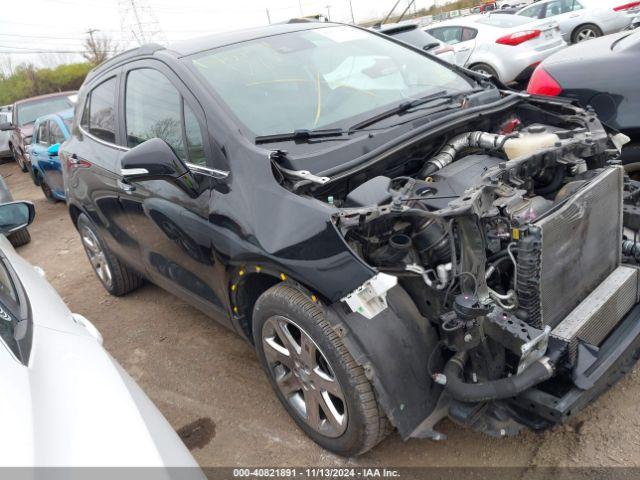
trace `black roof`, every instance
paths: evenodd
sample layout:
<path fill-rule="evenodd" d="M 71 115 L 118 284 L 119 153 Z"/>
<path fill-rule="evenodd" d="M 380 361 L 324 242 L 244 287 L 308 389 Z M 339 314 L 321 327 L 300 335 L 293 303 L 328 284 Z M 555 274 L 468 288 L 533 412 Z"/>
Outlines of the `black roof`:
<path fill-rule="evenodd" d="M 99 74 L 129 60 L 139 57 L 152 55 L 159 51 L 168 51 L 180 57 L 216 48 L 259 38 L 299 31 L 343 25 L 338 23 L 320 22 L 304 22 L 302 23 L 288 23 L 271 25 L 215 34 L 175 43 L 166 47 L 153 43 L 144 45 L 121 53 L 109 59 L 93 69 L 87 76 L 86 81 L 89 81 Z"/>
<path fill-rule="evenodd" d="M 177 52 L 180 56 L 184 56 L 224 46 L 260 38 L 292 32 L 299 31 L 337 26 L 343 24 L 326 22 L 302 22 L 298 23 L 289 23 L 275 24 L 223 33 L 215 34 L 173 44 L 169 46 L 170 50 Z"/>

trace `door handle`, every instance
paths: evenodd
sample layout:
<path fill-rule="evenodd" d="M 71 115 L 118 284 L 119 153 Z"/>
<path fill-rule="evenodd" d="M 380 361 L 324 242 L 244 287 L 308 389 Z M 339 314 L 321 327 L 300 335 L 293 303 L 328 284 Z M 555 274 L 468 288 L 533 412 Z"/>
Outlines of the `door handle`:
<path fill-rule="evenodd" d="M 468 47 L 463 47 L 459 49 L 458 52 L 466 52 L 470 50 L 472 48 Z"/>
<path fill-rule="evenodd" d="M 135 191 L 135 186 L 122 180 L 117 180 L 117 184 L 120 189 L 126 193 L 131 193 Z"/>
<path fill-rule="evenodd" d="M 571 13 L 570 18 L 576 18 L 580 16 L 580 14 L 572 14 Z"/>

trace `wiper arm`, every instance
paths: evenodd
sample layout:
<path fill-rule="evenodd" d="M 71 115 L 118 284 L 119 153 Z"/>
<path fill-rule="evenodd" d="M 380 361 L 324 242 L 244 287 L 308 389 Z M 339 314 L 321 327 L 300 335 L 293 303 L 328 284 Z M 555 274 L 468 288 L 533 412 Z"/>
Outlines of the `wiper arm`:
<path fill-rule="evenodd" d="M 340 128 L 335 128 L 333 129 L 298 129 L 288 133 L 277 134 L 258 136 L 255 139 L 255 144 L 263 144 L 294 140 L 303 142 L 315 139 L 319 139 L 335 137 L 339 137 L 348 132 Z"/>
<path fill-rule="evenodd" d="M 349 131 L 355 131 L 360 130 L 387 118 L 406 112 L 414 108 L 433 101 L 443 99 L 450 99 L 458 96 L 461 94 L 448 94 L 445 90 L 417 99 L 400 103 L 399 105 L 393 108 L 361 122 L 349 128 Z"/>

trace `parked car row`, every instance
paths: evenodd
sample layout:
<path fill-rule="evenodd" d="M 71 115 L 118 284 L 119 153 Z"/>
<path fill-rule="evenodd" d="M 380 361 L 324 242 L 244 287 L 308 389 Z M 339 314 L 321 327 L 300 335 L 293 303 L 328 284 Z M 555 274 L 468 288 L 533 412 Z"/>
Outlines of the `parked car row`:
<path fill-rule="evenodd" d="M 630 2 L 623 0 L 542 0 L 515 11 L 497 9 L 496 12 L 508 12 L 514 15 L 507 15 L 495 13 L 452 19 L 424 27 L 425 31 L 455 49 L 457 64 L 480 72 L 493 75 L 504 83 L 527 81 L 538 63 L 570 43 L 576 43 L 624 30 L 635 24 L 640 17 L 640 2 Z M 555 33 L 556 29 L 562 38 Z"/>

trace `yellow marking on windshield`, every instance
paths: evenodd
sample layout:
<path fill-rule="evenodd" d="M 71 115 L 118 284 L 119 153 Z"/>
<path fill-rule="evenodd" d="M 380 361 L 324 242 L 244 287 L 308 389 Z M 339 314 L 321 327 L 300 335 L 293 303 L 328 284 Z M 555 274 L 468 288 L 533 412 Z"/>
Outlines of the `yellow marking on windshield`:
<path fill-rule="evenodd" d="M 318 70 L 316 78 L 317 99 L 317 103 L 316 114 L 313 126 L 315 127 L 317 124 L 319 120 L 321 112 L 321 97 L 320 78 L 320 74 Z"/>

